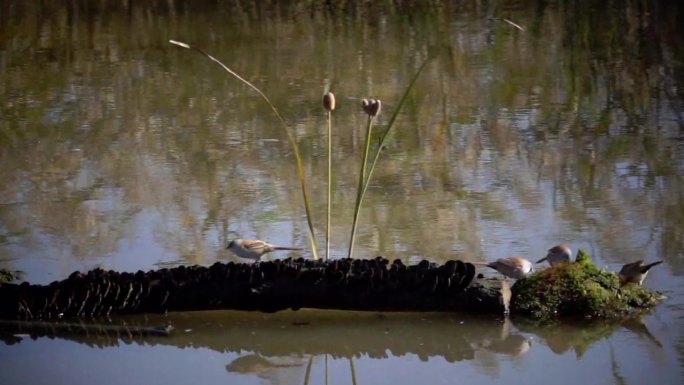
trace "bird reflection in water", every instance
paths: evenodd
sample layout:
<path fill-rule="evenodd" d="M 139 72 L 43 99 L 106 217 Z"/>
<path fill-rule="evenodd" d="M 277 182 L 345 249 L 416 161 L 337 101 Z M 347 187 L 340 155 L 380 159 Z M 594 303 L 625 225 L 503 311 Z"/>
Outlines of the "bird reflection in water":
<path fill-rule="evenodd" d="M 340 354 L 339 346 L 329 346 L 330 351 L 322 352 L 319 348 L 317 353 L 306 353 L 308 344 L 304 340 L 299 348 L 303 349 L 301 355 L 296 353 L 280 356 L 265 356 L 256 351 L 237 358 L 225 366 L 229 373 L 258 376 L 266 383 L 282 384 L 289 383 L 308 383 L 309 377 L 320 375 L 322 370 L 326 378 L 332 375 L 328 370 L 328 354 L 338 360 L 349 360 L 348 371 L 339 372 L 341 366 L 335 365 L 334 378 L 350 376 L 353 384 L 357 376 L 355 357 L 364 356 L 385 359 L 394 355 L 399 356 L 409 353 L 415 354 L 422 361 L 426 361 L 432 357 L 440 356 L 450 362 L 465 360 L 475 360 L 484 371 L 499 371 L 500 356 L 520 357 L 526 354 L 532 347 L 532 339 L 518 331 L 508 318 L 500 322 L 487 321 L 483 323 L 481 319 L 466 318 L 462 319 L 451 318 L 450 327 L 455 329 L 453 335 L 458 337 L 439 340 L 449 346 L 447 350 L 454 350 L 451 355 L 430 342 L 432 339 L 423 334 L 413 338 L 407 337 L 405 333 L 410 329 L 417 333 L 421 333 L 421 327 L 408 328 L 404 325 L 393 325 L 390 318 L 382 336 L 396 341 L 386 345 L 373 347 L 359 341 L 359 346 L 349 345 L 344 347 L 345 353 Z M 429 316 L 419 323 L 433 324 Z M 397 344 L 396 339 L 404 340 L 404 344 Z M 413 345 L 418 341 L 422 342 L 420 346 Z M 369 329 L 376 329 L 373 325 L 369 325 Z M 385 353 L 378 356 L 379 350 Z"/>
<path fill-rule="evenodd" d="M 299 384 L 302 372 L 301 368 L 307 365 L 308 357 L 290 355 L 292 356 L 272 357 L 266 358 L 258 354 L 251 353 L 237 358 L 225 366 L 228 372 L 246 375 L 255 375 L 269 383 L 278 384 Z"/>
<path fill-rule="evenodd" d="M 506 317 L 501 325 L 501 329 L 493 329 L 481 335 L 476 339 L 472 340 L 467 339 L 471 347 L 476 353 L 475 357 L 481 361 L 486 366 L 498 366 L 494 363 L 498 361 L 494 356 L 494 354 L 504 355 L 512 357 L 518 357 L 522 356 L 528 352 L 532 345 L 532 338 L 526 336 L 517 331 L 508 317 Z"/>

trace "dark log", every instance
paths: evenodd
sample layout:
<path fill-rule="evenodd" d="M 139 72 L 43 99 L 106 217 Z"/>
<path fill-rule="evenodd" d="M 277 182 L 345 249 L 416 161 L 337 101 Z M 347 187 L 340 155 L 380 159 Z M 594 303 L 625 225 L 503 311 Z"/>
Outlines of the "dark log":
<path fill-rule="evenodd" d="M 391 263 L 386 259 L 379 257 L 371 260 L 351 259 L 340 259 L 327 262 L 298 259 L 288 259 L 250 264 L 216 263 L 210 267 L 195 266 L 130 273 L 96 269 L 86 273 L 74 272 L 67 279 L 46 285 L 16 284 L 0 284 L 0 319 L 45 320 L 73 317 L 92 317 L 122 314 L 221 309 L 273 312 L 286 309 L 314 308 L 325 309 L 377 311 L 452 311 L 502 314 L 508 311 L 511 292 L 504 281 L 475 278 L 475 266 L 461 261 L 448 261 L 442 266 L 422 260 L 418 265 L 406 266 L 399 259 Z"/>

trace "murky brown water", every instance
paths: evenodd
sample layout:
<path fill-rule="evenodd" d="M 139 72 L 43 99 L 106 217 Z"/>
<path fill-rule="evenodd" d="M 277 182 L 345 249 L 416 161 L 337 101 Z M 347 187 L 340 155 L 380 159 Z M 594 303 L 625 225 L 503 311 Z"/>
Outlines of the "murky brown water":
<path fill-rule="evenodd" d="M 684 382 L 684 41 L 682 8 L 653 1 L 546 5 L 527 1 L 465 2 L 400 9 L 376 3 L 330 12 L 320 5 L 236 6 L 228 2 L 80 2 L 34 5 L 9 0 L 0 5 L 0 267 L 23 271 L 25 280 L 43 284 L 87 269 L 148 270 L 162 266 L 236 260 L 223 249 L 229 239 L 239 236 L 308 247 L 306 226 L 292 150 L 274 115 L 260 98 L 201 55 L 168 44 L 169 38 L 199 44 L 261 88 L 279 108 L 301 146 L 312 198 L 319 244 L 323 246 L 326 160 L 326 119 L 319 100 L 329 86 L 339 101 L 334 116 L 333 256 L 346 255 L 365 123 L 358 99 L 373 96 L 385 103 L 378 124 L 386 125 L 406 85 L 432 46 L 445 46 L 448 52 L 431 62 L 419 80 L 380 159 L 362 211 L 356 255 L 442 261 L 452 258 L 482 261 L 517 254 L 539 259 L 547 248 L 561 241 L 590 252 L 600 265 L 613 269 L 635 259 L 666 261 L 653 270 L 645 284 L 671 297 L 640 323 L 540 327 L 454 315 L 416 314 L 384 315 L 309 311 L 271 315 L 218 312 L 128 319 L 127 323 L 153 325 L 170 321 L 178 331 L 170 337 L 123 338 L 55 332 L 59 338 L 26 338 L 0 347 L 0 383 L 187 382 L 218 383 L 438 383 L 644 383 L 679 384 Z M 492 17 L 507 18 L 524 27 L 523 31 Z M 21 333 L 5 324 L 4 332 Z"/>

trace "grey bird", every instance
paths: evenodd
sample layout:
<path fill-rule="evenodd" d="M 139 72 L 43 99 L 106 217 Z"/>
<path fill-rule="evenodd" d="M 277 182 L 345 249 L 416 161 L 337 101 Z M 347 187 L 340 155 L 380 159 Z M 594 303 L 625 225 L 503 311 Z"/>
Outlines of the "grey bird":
<path fill-rule="evenodd" d="M 276 246 L 261 240 L 256 240 L 234 239 L 228 243 L 227 248 L 239 257 L 252 260 L 259 261 L 264 254 L 278 250 L 290 250 L 297 251 L 304 250 L 301 248 Z"/>
<path fill-rule="evenodd" d="M 651 268 L 663 262 L 664 261 L 657 261 L 644 265 L 643 260 L 640 260 L 635 262 L 626 264 L 623 266 L 618 274 L 621 285 L 625 285 L 631 283 L 641 285 L 646 276 Z"/>
<path fill-rule="evenodd" d="M 494 269 L 505 276 L 515 279 L 522 279 L 527 277 L 534 271 L 533 264 L 528 260 L 524 258 L 516 256 L 517 257 L 502 258 L 490 263 L 486 264 L 486 266 Z"/>
<path fill-rule="evenodd" d="M 536 263 L 540 263 L 546 261 L 552 266 L 555 266 L 560 264 L 572 262 L 572 252 L 570 248 L 564 244 L 560 244 L 553 247 L 548 250 L 547 255 L 543 258 L 537 261 Z"/>

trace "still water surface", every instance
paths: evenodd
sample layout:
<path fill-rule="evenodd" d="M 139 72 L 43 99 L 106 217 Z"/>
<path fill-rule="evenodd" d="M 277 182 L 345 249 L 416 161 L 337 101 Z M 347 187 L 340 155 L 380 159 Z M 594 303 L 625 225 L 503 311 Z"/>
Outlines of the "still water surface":
<path fill-rule="evenodd" d="M 383 129 L 410 79 L 433 46 L 445 47 L 445 52 L 430 62 L 419 80 L 382 155 L 361 215 L 356 255 L 397 257 L 408 263 L 421 259 L 486 261 L 517 254 L 537 259 L 559 241 L 591 253 L 599 265 L 613 270 L 631 260 L 664 260 L 645 282 L 670 298 L 642 320 L 618 325 L 577 325 L 533 326 L 521 321 L 486 320 L 452 314 L 367 314 L 305 311 L 272 315 L 217 312 L 105 320 L 109 324 L 157 325 L 169 322 L 177 328 L 173 336 L 134 338 L 53 331 L 54 338 L 27 338 L 13 325 L 2 325 L 4 345 L 0 346 L 0 383 L 255 383 L 514 383 L 679 384 L 684 382 L 684 40 L 681 7 L 644 1 L 541 4 L 527 1 L 449 2 L 406 8 L 375 3 L 333 10 L 303 4 L 262 7 L 210 1 L 190 2 L 30 4 L 11 0 L 0 6 L 0 267 L 23 271 L 25 281 L 45 284 L 94 267 L 130 271 L 237 260 L 223 248 L 235 236 L 308 247 L 307 231 L 292 151 L 277 120 L 263 100 L 205 58 L 167 43 L 172 39 L 197 43 L 262 89 L 279 108 L 300 144 L 312 198 L 319 244 L 323 246 L 326 160 L 326 120 L 320 101 L 326 88 L 336 93 L 338 106 L 333 116 L 333 256 L 345 256 L 365 131 L 359 98 L 376 97 L 384 102 L 378 125 Z M 514 19 L 522 31 L 498 18 Z"/>

